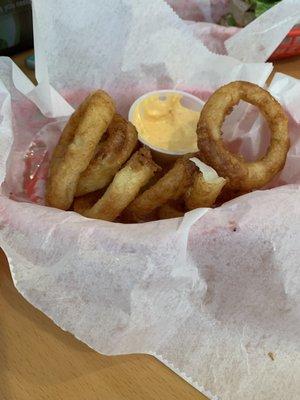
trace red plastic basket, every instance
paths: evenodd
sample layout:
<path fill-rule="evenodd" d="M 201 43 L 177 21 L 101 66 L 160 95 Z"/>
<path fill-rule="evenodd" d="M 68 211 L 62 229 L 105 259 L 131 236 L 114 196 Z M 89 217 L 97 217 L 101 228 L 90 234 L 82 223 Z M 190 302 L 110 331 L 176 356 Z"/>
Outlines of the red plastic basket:
<path fill-rule="evenodd" d="M 291 30 L 287 36 L 284 40 L 275 51 L 270 58 L 270 61 L 274 61 L 278 60 L 295 56 L 300 56 L 300 26 L 297 26 Z"/>

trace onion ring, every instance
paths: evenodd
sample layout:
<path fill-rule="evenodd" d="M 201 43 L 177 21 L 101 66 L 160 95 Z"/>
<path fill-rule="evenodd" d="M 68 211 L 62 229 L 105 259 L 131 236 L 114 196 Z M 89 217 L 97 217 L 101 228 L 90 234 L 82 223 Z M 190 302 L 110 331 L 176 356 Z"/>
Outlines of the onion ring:
<path fill-rule="evenodd" d="M 158 209 L 158 215 L 159 219 L 167 219 L 178 218 L 184 216 L 184 211 L 183 211 L 180 209 L 179 209 L 178 205 L 170 201 L 162 206 Z"/>
<path fill-rule="evenodd" d="M 108 221 L 114 221 L 121 213 L 134 199 L 138 194 L 140 190 L 151 178 L 159 168 L 152 160 L 150 150 L 145 148 L 143 148 L 133 154 L 133 155 L 122 169 L 118 171 L 113 180 L 103 195 L 90 209 L 82 210 L 82 204 L 78 206 L 76 198 L 74 202 L 74 210 L 81 208 L 81 214 L 89 218 L 101 219 Z"/>
<path fill-rule="evenodd" d="M 114 176 L 121 167 L 128 159 L 133 151 L 137 143 L 137 132 L 135 128 L 131 123 L 126 121 L 122 116 L 115 114 L 108 128 L 108 139 L 104 142 L 100 144 L 98 151 L 85 171 L 80 176 L 75 196 L 81 196 L 88 193 L 93 192 L 106 186 L 111 182 Z"/>
<path fill-rule="evenodd" d="M 124 212 L 125 219 L 129 221 L 140 222 L 146 221 L 148 216 L 170 200 L 175 200 L 181 197 L 192 183 L 194 174 L 197 168 L 193 162 L 186 158 L 179 158 L 171 169 L 151 187 L 138 196 L 127 208 Z"/>
<path fill-rule="evenodd" d="M 95 191 L 79 197 L 74 198 L 73 209 L 74 211 L 79 214 L 83 214 L 85 211 L 93 206 L 105 192 L 105 188 L 101 190 Z"/>
<path fill-rule="evenodd" d="M 223 178 L 218 176 L 218 175 L 214 169 L 206 165 L 196 158 L 189 159 L 194 162 L 198 167 L 200 171 L 195 174 L 193 183 L 190 187 L 186 192 L 184 196 L 186 208 L 189 210 L 206 207 L 212 207 L 215 203 L 217 198 L 221 192 L 227 181 Z"/>
<path fill-rule="evenodd" d="M 113 101 L 108 94 L 101 90 L 98 90 L 87 97 L 73 114 L 64 128 L 62 135 L 54 151 L 50 166 L 50 174 L 47 181 L 46 194 L 46 203 L 50 206 L 64 210 L 68 210 L 72 203 L 80 175 L 88 166 L 94 154 L 96 148 L 102 136 L 107 129 L 115 113 L 115 106 Z"/>
<path fill-rule="evenodd" d="M 198 174 L 194 177 L 194 181 L 192 185 L 188 190 L 185 195 L 185 203 L 188 210 L 192 210 L 197 208 L 201 208 L 212 207 L 215 203 L 217 198 L 221 192 L 226 182 L 225 178 L 220 177 L 213 181 L 209 182 L 204 179 L 201 173 L 196 173 Z"/>
<path fill-rule="evenodd" d="M 199 151 L 197 154 L 201 160 L 215 169 L 219 175 L 230 180 L 227 185 L 229 189 L 246 192 L 263 187 L 284 167 L 289 146 L 288 125 L 288 120 L 280 104 L 266 91 L 257 85 L 247 82 L 237 81 L 224 86 L 217 90 L 209 99 L 202 109 L 197 128 L 198 142 Z M 247 162 L 239 155 L 232 154 L 228 149 L 226 149 L 221 138 L 221 127 L 227 114 L 231 112 L 233 106 L 237 105 L 241 99 L 258 107 L 268 122 L 271 132 L 271 141 L 269 147 L 265 156 L 254 162 Z"/>

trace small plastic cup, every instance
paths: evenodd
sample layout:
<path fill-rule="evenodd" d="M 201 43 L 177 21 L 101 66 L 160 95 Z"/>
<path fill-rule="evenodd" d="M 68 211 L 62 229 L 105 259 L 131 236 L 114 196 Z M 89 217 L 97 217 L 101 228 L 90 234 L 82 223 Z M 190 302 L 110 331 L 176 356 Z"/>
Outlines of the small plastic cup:
<path fill-rule="evenodd" d="M 200 112 L 204 104 L 202 100 L 186 92 L 177 90 L 167 90 L 158 90 L 146 93 L 137 99 L 135 101 L 130 108 L 128 118 L 131 123 L 134 123 L 133 118 L 135 109 L 140 102 L 149 97 L 154 95 L 158 95 L 165 96 L 174 93 L 182 95 L 181 104 L 185 107 L 194 111 Z M 155 158 L 161 161 L 165 161 L 166 163 L 174 161 L 174 159 L 186 153 L 186 151 L 172 151 L 164 149 L 157 147 L 143 139 L 138 131 L 138 138 L 140 142 L 149 147 L 152 151 Z"/>

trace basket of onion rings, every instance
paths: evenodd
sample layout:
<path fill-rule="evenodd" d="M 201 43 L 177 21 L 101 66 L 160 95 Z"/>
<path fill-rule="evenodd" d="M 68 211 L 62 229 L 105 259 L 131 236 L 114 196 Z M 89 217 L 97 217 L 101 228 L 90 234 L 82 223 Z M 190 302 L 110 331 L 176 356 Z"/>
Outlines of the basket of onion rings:
<path fill-rule="evenodd" d="M 211 95 L 202 110 L 197 125 L 197 135 L 198 151 L 178 158 L 162 173 L 162 166 L 154 161 L 149 148 L 138 144 L 138 135 L 134 126 L 116 112 L 114 101 L 106 92 L 99 90 L 92 93 L 82 102 L 67 123 L 52 156 L 46 187 L 46 201 L 49 206 L 65 210 L 73 209 L 86 217 L 110 221 L 137 222 L 146 222 L 164 217 L 181 216 L 187 211 L 202 207 L 212 207 L 223 198 L 229 199 L 264 187 L 283 169 L 289 148 L 288 120 L 280 104 L 266 90 L 248 82 L 237 81 L 224 86 Z M 226 116 L 241 100 L 257 106 L 269 124 L 271 135 L 271 141 L 266 154 L 260 159 L 254 162 L 246 162 L 242 156 L 234 154 L 227 149 L 222 140 L 221 130 Z M 197 167 L 198 160 L 205 163 L 217 173 L 211 181 L 205 179 L 205 175 Z"/>
<path fill-rule="evenodd" d="M 264 35 L 245 49 L 236 45 L 236 50 L 249 58 L 213 54 L 200 39 L 197 29 L 163 0 L 135 0 L 75 2 L 54 1 L 33 1 L 37 87 L 33 85 L 11 60 L 0 57 L 0 245 L 7 256 L 15 286 L 22 296 L 62 328 L 98 352 L 107 355 L 142 353 L 153 355 L 211 399 L 218 397 L 225 400 L 293 398 L 297 371 L 298 307 L 300 216 L 300 81 L 279 73 L 271 76 L 273 65 L 265 62 L 286 35 L 294 18 L 283 13 L 282 22 L 272 26 L 272 45 L 266 44 Z M 211 22 L 221 18 L 221 9 L 200 8 Z M 284 0 L 254 20 L 253 24 L 283 5 Z M 227 3 L 195 0 L 188 5 Z M 226 30 L 238 27 L 217 27 Z"/>

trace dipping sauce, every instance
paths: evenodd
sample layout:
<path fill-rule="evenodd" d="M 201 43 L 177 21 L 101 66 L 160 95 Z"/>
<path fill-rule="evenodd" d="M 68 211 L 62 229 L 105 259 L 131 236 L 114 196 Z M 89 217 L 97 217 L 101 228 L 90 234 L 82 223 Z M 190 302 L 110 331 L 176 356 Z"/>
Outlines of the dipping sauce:
<path fill-rule="evenodd" d="M 132 121 L 136 128 L 141 139 L 157 148 L 168 151 L 184 153 L 196 152 L 198 150 L 196 128 L 201 113 L 187 108 L 181 104 L 182 95 L 175 93 L 166 93 L 164 94 L 156 94 L 148 97 L 138 103 L 133 113 L 133 119 Z"/>

